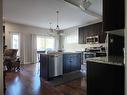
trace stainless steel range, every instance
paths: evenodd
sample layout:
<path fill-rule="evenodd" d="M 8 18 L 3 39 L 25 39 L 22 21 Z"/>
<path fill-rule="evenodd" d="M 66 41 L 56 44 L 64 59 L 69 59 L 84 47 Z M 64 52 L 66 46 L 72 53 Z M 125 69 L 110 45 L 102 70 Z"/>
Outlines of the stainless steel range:
<path fill-rule="evenodd" d="M 89 58 L 96 57 L 96 53 L 94 52 L 83 52 L 83 64 L 87 63 L 86 62 L 86 59 Z"/>
<path fill-rule="evenodd" d="M 87 63 L 86 62 L 87 57 L 88 58 L 97 57 L 98 55 L 98 53 L 102 53 L 103 52 L 104 54 L 105 50 L 104 47 L 93 47 L 91 48 L 86 48 L 84 52 L 83 53 L 83 64 Z"/>

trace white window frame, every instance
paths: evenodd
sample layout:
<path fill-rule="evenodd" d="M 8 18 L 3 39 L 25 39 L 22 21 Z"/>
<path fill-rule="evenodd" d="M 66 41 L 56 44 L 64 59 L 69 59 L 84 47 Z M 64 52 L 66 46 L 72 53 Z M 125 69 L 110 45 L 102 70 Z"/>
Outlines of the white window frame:
<path fill-rule="evenodd" d="M 10 48 L 14 49 L 13 48 L 13 40 L 12 36 L 14 35 L 18 35 L 19 37 L 19 41 L 17 42 L 19 42 L 18 46 L 18 50 L 17 55 L 20 56 L 20 44 L 21 40 L 20 42 L 21 38 L 20 33 L 18 32 L 10 32 Z"/>
<path fill-rule="evenodd" d="M 44 38 L 45 42 L 44 45 L 45 43 L 45 50 L 46 48 L 46 38 L 53 38 L 54 39 L 54 43 L 53 50 L 55 50 L 55 37 L 47 36 L 43 36 L 37 35 L 37 38 L 40 37 Z"/>

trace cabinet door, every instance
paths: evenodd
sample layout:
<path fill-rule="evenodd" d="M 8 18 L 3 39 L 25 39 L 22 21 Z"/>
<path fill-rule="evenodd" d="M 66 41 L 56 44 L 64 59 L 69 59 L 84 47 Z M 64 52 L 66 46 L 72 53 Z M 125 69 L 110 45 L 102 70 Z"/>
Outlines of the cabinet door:
<path fill-rule="evenodd" d="M 109 35 L 108 39 L 109 37 L 108 42 L 108 55 L 111 56 L 124 56 L 123 50 L 124 46 L 124 37 L 116 35 L 110 34 Z"/>
<path fill-rule="evenodd" d="M 86 28 L 85 32 L 87 32 L 87 37 L 94 36 L 94 34 L 93 25 L 88 25 L 90 26 L 86 26 Z"/>
<path fill-rule="evenodd" d="M 85 26 L 83 32 L 84 30 L 84 44 L 86 44 L 86 38 L 91 36 L 92 34 L 93 36 L 92 31 L 92 27 L 90 26 Z"/>
<path fill-rule="evenodd" d="M 81 54 L 73 54 L 71 60 L 71 71 L 74 71 L 82 69 L 81 68 Z"/>
<path fill-rule="evenodd" d="M 76 63 L 77 61 L 77 65 L 76 70 L 80 70 L 81 68 L 81 54 L 77 54 L 76 61 L 77 59 Z"/>
<path fill-rule="evenodd" d="M 124 66 L 121 66 L 106 64 L 93 62 L 87 61 L 87 95 L 124 95 Z"/>
<path fill-rule="evenodd" d="M 106 35 L 107 34 L 103 31 L 103 27 L 102 22 L 100 22 L 93 25 L 93 35 L 96 36 L 98 35 L 99 37 L 99 43 L 105 43 Z"/>
<path fill-rule="evenodd" d="M 49 71 L 48 67 L 48 63 L 49 59 L 48 61 L 48 56 L 44 54 L 40 54 L 40 77 L 45 78 L 43 79 L 48 80 L 49 77 L 48 72 L 49 74 L 48 69 Z"/>
<path fill-rule="evenodd" d="M 119 29 L 124 29 L 124 24 L 125 26 L 124 20 L 125 22 L 124 18 L 125 20 L 125 15 L 124 11 L 125 9 L 124 4 L 125 6 L 124 1 L 125 0 L 103 0 L 103 17 L 104 27 L 103 25 L 104 31 L 109 31 Z"/>
<path fill-rule="evenodd" d="M 63 57 L 63 65 L 64 63 L 63 68 L 63 72 L 66 73 L 70 72 L 70 66 L 71 68 L 70 59 L 70 55 L 68 54 L 64 54 Z"/>
<path fill-rule="evenodd" d="M 71 71 L 75 71 L 77 66 L 77 60 L 76 56 L 77 58 L 76 54 L 73 54 L 70 58 L 71 67 Z"/>
<path fill-rule="evenodd" d="M 100 23 L 95 23 L 97 24 L 93 24 L 92 27 L 92 31 L 91 36 L 95 36 L 99 35 L 99 32 L 101 32 L 100 27 Z"/>
<path fill-rule="evenodd" d="M 98 32 L 99 38 L 99 43 L 105 43 L 106 38 L 106 34 L 103 30 L 103 25 L 101 21 L 99 24 L 98 22 L 98 30 L 96 30 L 100 32 Z"/>

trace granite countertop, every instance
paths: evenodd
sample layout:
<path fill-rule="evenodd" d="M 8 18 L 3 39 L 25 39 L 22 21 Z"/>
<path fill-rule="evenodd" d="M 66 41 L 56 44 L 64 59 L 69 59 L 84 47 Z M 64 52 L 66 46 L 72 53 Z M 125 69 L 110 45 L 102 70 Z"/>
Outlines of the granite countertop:
<path fill-rule="evenodd" d="M 62 52 L 50 52 L 52 53 L 47 53 L 47 55 L 54 56 L 56 57 L 62 55 L 64 53 Z"/>
<path fill-rule="evenodd" d="M 75 51 L 77 52 L 64 52 L 64 54 L 72 54 L 79 53 L 83 53 L 79 51 Z"/>
<path fill-rule="evenodd" d="M 107 53 L 105 52 L 95 52 L 98 53 Z"/>
<path fill-rule="evenodd" d="M 49 56 L 53 56 L 56 57 L 64 54 L 62 53 L 64 52 L 51 52 L 49 53 L 41 53 L 41 55 Z"/>
<path fill-rule="evenodd" d="M 44 55 L 55 56 L 55 57 L 65 54 L 73 54 L 82 53 L 80 52 L 50 52 L 48 53 L 43 53 Z"/>
<path fill-rule="evenodd" d="M 124 58 L 122 57 L 114 56 L 111 56 L 107 57 L 100 57 L 88 58 L 85 60 L 90 61 L 100 63 L 108 64 L 115 65 L 120 65 L 120 66 L 124 65 Z"/>

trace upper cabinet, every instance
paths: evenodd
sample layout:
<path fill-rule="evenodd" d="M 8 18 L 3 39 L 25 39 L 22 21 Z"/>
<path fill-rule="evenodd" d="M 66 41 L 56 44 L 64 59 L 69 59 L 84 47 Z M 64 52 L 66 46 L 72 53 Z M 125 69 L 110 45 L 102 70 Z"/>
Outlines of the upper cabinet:
<path fill-rule="evenodd" d="M 108 55 L 111 56 L 124 56 L 123 47 L 124 49 L 124 38 L 125 37 L 116 35 L 112 34 L 109 34 L 108 32 Z"/>
<path fill-rule="evenodd" d="M 125 14 L 124 10 L 125 12 L 124 0 L 103 0 L 103 27 L 104 31 L 109 31 L 121 29 L 124 29 L 125 23 Z"/>
<path fill-rule="evenodd" d="M 82 27 L 79 28 L 79 44 L 96 43 L 104 43 L 105 41 L 106 35 L 103 31 L 102 24 L 102 22 L 100 22 L 95 24 L 94 24 Z"/>

